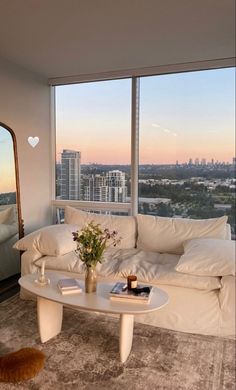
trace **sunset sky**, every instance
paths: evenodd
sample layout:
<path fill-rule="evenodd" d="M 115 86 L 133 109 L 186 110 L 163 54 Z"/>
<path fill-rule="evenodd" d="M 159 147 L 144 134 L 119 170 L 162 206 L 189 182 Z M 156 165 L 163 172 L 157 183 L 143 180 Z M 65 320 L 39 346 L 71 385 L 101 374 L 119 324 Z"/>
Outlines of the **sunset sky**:
<path fill-rule="evenodd" d="M 196 72 L 141 78 L 140 85 L 140 164 L 162 164 L 187 162 L 191 158 L 206 158 L 208 162 L 212 158 L 219 161 L 232 162 L 232 158 L 235 154 L 235 68 Z M 82 164 L 92 163 L 113 164 L 130 164 L 131 155 L 130 151 L 131 123 L 131 79 L 62 86 L 56 88 L 57 152 L 57 158 L 59 162 L 61 149 L 73 149 L 81 152 Z M 15 191 L 15 178 L 12 142 L 10 134 L 0 128 L 0 192 Z"/>
<path fill-rule="evenodd" d="M 6 192 L 10 192 L 15 191 L 16 187 L 15 180 L 15 165 L 14 160 L 13 143 L 12 138 L 9 132 L 4 128 L 0 127 L 0 193 Z"/>
<path fill-rule="evenodd" d="M 231 162 L 234 155 L 235 111 L 235 69 L 226 69 L 196 72 L 141 78 L 140 85 L 140 163 L 162 164 L 166 163 L 185 162 L 191 158 L 203 158 Z M 130 134 L 131 112 L 131 79 L 110 81 L 72 85 L 57 87 L 56 96 L 57 118 L 57 159 L 59 160 L 62 148 L 81 151 L 82 163 L 125 164 L 130 164 Z"/>

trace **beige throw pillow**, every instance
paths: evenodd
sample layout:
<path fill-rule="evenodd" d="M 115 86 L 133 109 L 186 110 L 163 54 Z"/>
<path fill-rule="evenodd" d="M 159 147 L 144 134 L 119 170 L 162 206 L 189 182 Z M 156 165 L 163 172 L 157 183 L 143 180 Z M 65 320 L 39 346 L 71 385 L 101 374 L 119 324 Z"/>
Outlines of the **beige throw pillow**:
<path fill-rule="evenodd" d="M 170 218 L 155 216 L 139 215 L 137 216 L 138 226 L 138 235 L 137 248 L 144 250 L 148 250 L 156 252 L 165 253 L 183 254 L 184 251 L 183 244 L 186 240 L 205 237 L 214 238 L 225 239 L 226 235 L 226 228 L 227 216 L 212 219 L 198 220 L 182 218 Z"/>
<path fill-rule="evenodd" d="M 14 248 L 22 251 L 31 250 L 33 249 L 39 251 L 43 255 L 54 256 L 63 255 L 72 251 L 76 249 L 76 244 L 73 240 L 72 232 L 76 231 L 77 226 L 66 224 L 59 225 L 53 225 L 42 228 L 24 237 L 15 243 Z"/>
<path fill-rule="evenodd" d="M 13 223 L 14 221 L 14 207 L 12 206 L 0 211 L 0 224 L 7 224 L 9 225 Z"/>
<path fill-rule="evenodd" d="M 115 230 L 118 232 L 118 237 L 121 237 L 121 241 L 117 246 L 117 248 L 122 249 L 127 249 L 134 248 L 136 243 L 136 222 L 134 217 L 130 216 L 121 216 L 105 215 L 93 213 L 85 212 L 66 205 L 65 210 L 65 223 L 77 225 L 77 229 L 79 230 L 87 224 L 92 221 L 97 224 L 100 224 L 102 228 L 107 228 L 112 231 Z"/>
<path fill-rule="evenodd" d="M 184 244 L 184 254 L 180 258 L 178 263 L 176 267 L 175 266 L 176 271 L 187 274 L 202 276 L 218 276 L 235 275 L 235 241 L 215 239 L 209 239 L 195 239 L 188 241 Z"/>

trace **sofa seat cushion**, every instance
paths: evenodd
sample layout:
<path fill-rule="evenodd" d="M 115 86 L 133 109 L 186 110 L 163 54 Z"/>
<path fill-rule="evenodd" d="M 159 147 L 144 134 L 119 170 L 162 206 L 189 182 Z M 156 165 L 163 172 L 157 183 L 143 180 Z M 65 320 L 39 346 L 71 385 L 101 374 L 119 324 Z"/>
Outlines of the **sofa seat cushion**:
<path fill-rule="evenodd" d="M 211 276 L 201 276 L 189 275 L 177 272 L 175 268 L 179 260 L 180 256 L 171 254 L 163 254 L 152 252 L 143 251 L 138 249 L 118 249 L 110 248 L 105 252 L 103 264 L 97 264 L 97 271 L 99 276 L 113 278 L 126 278 L 129 274 L 133 274 L 137 275 L 139 281 L 157 284 L 170 285 L 209 291 L 221 288 L 220 278 Z M 46 256 L 36 261 L 35 264 L 40 266 L 42 259 L 46 260 L 46 268 L 53 270 L 68 271 L 81 274 L 85 272 L 85 267 L 73 251 L 64 255 L 56 257 L 50 256 Z"/>

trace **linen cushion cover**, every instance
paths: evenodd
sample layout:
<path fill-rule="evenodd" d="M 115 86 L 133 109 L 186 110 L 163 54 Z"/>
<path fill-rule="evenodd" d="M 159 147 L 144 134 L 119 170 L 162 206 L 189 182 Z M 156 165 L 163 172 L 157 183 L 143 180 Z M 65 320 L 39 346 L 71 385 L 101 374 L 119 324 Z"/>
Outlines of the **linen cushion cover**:
<path fill-rule="evenodd" d="M 104 215 L 86 212 L 79 210 L 69 206 L 65 206 L 65 223 L 77 225 L 77 230 L 79 230 L 87 224 L 92 221 L 97 224 L 100 224 L 102 228 L 107 228 L 112 231 L 115 230 L 118 232 L 118 237 L 121 237 L 121 241 L 117 246 L 123 249 L 134 248 L 136 241 L 136 222 L 134 217 L 130 216 L 122 216 Z"/>
<path fill-rule="evenodd" d="M 75 250 L 76 248 L 76 244 L 73 240 L 72 232 L 76 230 L 77 226 L 73 225 L 65 224 L 53 225 L 42 228 L 28 235 L 17 241 L 13 248 L 23 251 L 34 249 L 38 251 L 44 255 L 55 256 L 62 255 Z"/>
<path fill-rule="evenodd" d="M 148 283 L 160 285 L 169 285 L 183 287 L 190 289 L 194 288 L 203 291 L 210 291 L 220 289 L 221 285 L 219 277 L 209 276 L 198 276 L 180 273 L 174 269 L 177 264 L 180 256 L 171 254 L 163 254 L 143 251 L 136 248 L 130 249 L 122 249 L 110 248 L 105 251 L 102 263 L 97 265 L 96 270 L 99 276 L 104 278 L 115 279 L 127 278 L 128 275 L 135 274 L 141 283 Z M 53 256 L 46 256 L 35 260 L 33 264 L 40 267 L 42 260 L 46 260 L 47 268 L 56 271 L 58 270 L 78 274 L 83 274 L 85 270 L 84 263 L 76 256 L 75 252 L 71 252 L 57 257 Z"/>
<path fill-rule="evenodd" d="M 178 263 L 175 269 L 179 272 L 187 274 L 202 276 L 218 276 L 235 275 L 235 241 L 205 238 L 206 239 L 196 239 L 190 240 L 184 243 L 184 254 L 180 258 Z"/>
<path fill-rule="evenodd" d="M 144 250 L 148 250 L 163 253 L 168 253 L 183 254 L 184 250 L 183 244 L 187 240 L 195 238 L 207 237 L 211 238 L 226 239 L 226 228 L 227 216 L 217 218 L 201 220 L 196 220 L 183 218 L 169 218 L 165 217 L 141 215 L 137 215 L 138 229 L 138 234 L 137 247 Z"/>
<path fill-rule="evenodd" d="M 1 244 L 16 234 L 17 234 L 18 230 L 16 224 L 10 225 L 4 224 L 0 224 L 0 244 Z"/>
<path fill-rule="evenodd" d="M 0 224 L 7 224 L 9 225 L 15 222 L 14 213 L 14 208 L 12 207 L 10 207 L 0 211 Z"/>

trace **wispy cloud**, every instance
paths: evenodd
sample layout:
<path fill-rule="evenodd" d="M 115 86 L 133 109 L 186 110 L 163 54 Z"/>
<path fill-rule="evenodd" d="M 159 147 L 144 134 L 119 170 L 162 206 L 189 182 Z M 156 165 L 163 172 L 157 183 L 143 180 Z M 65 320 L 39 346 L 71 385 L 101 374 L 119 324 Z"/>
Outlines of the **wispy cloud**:
<path fill-rule="evenodd" d="M 152 123 L 152 127 L 159 128 L 164 132 L 164 133 L 169 134 L 175 137 L 179 136 L 178 135 L 177 133 L 167 128 L 162 128 L 162 126 L 156 123 Z"/>
<path fill-rule="evenodd" d="M 172 130 L 165 128 L 164 127 L 163 131 L 168 134 L 173 135 L 171 136 L 177 137 L 178 134 L 177 133 L 172 131 Z"/>

